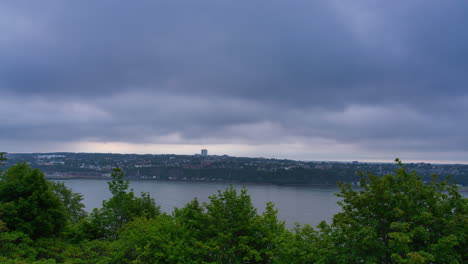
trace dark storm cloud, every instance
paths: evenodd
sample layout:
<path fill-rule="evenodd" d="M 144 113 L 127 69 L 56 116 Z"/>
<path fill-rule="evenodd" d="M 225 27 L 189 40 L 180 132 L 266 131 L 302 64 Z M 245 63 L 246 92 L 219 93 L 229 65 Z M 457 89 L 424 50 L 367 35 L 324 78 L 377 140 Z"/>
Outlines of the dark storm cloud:
<path fill-rule="evenodd" d="M 77 1 L 6 1 L 0 4 L 0 97 L 0 137 L 11 140 L 106 141 L 167 143 L 270 143 L 293 142 L 308 145 L 308 138 L 320 138 L 356 145 L 365 149 L 380 148 L 413 151 L 468 151 L 466 115 L 468 108 L 468 34 L 466 30 L 468 4 L 463 1 L 409 1 L 398 4 L 386 1 L 274 1 Z"/>

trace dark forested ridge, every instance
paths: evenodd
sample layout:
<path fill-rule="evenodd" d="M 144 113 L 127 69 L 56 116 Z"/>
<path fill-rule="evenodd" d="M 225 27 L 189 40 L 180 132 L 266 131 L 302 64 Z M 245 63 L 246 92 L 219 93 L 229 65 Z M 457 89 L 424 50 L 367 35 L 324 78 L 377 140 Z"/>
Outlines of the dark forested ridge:
<path fill-rule="evenodd" d="M 290 160 L 220 156 L 180 155 L 154 155 L 87 153 L 33 153 L 31 154 L 8 154 L 8 165 L 10 166 L 19 162 L 26 162 L 34 168 L 38 168 L 50 178 L 109 178 L 113 168 L 121 168 L 128 178 L 138 179 L 150 179 L 176 181 L 209 181 L 242 182 L 274 184 L 324 185 L 334 185 L 338 182 L 347 182 L 355 184 L 359 182 L 358 171 L 369 171 L 375 174 L 380 175 L 391 173 L 398 167 L 393 163 L 338 162 L 311 162 Z M 417 170 L 424 181 L 431 181 L 433 174 L 450 175 L 452 180 L 461 185 L 468 186 L 468 165 L 453 164 L 439 165 L 424 163 L 412 163 L 406 165 L 409 170 Z"/>
<path fill-rule="evenodd" d="M 292 264 L 315 263 L 325 264 L 370 263 L 402 263 L 413 264 L 436 263 L 467 263 L 468 233 L 468 200 L 460 195 L 457 185 L 435 178 L 429 183 L 424 183 L 415 171 L 409 172 L 406 167 L 397 160 L 395 172 L 381 177 L 370 173 L 359 175 L 360 189 L 355 191 L 351 184 L 342 184 L 340 194 L 342 211 L 334 216 L 331 223 L 323 222 L 316 227 L 298 224 L 291 230 L 285 229 L 285 223 L 277 219 L 277 211 L 272 203 L 266 203 L 264 212 L 259 214 L 253 205 L 246 189 L 237 189 L 231 186 L 209 197 L 209 202 L 201 203 L 195 199 L 170 214 L 162 213 L 155 200 L 146 193 L 135 194 L 121 169 L 114 169 L 107 187 L 112 196 L 89 214 L 83 210 L 82 196 L 60 183 L 48 181 L 40 170 L 32 168 L 25 162 L 14 165 L 2 172 L 3 156 L 0 152 L 0 263 L 96 263 L 105 264 L 110 263 L 261 263 Z"/>

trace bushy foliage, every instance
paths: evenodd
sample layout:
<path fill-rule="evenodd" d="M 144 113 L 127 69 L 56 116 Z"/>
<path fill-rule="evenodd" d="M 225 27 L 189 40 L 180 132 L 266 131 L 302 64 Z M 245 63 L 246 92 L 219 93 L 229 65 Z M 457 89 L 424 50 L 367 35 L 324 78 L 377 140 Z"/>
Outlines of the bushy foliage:
<path fill-rule="evenodd" d="M 355 190 L 348 184 L 341 185 L 341 192 L 337 195 L 343 199 L 339 203 L 342 207 L 342 211 L 334 216 L 331 226 L 322 222 L 317 231 L 306 227 L 297 229 L 295 233 L 288 235 L 287 243 L 290 247 L 283 256 L 289 255 L 306 263 L 409 263 L 413 264 L 426 263 L 467 263 L 468 207 L 467 199 L 462 197 L 458 191 L 457 186 L 434 178 L 433 182 L 425 184 L 415 172 L 408 172 L 398 159 L 399 168 L 395 174 L 382 176 L 373 175 L 369 173 L 361 175 L 361 187 Z"/>
<path fill-rule="evenodd" d="M 194 243 L 196 240 L 191 236 L 191 232 L 178 224 L 170 215 L 162 215 L 154 219 L 140 218 L 128 224 L 122 231 L 118 240 L 113 243 L 112 247 L 112 263 L 197 263 L 201 252 L 197 248 Z"/>
<path fill-rule="evenodd" d="M 0 248 L 1 256 L 5 258 L 14 259 L 32 259 L 36 257 L 37 251 L 33 246 L 33 240 L 27 235 L 21 232 L 17 231 L 11 232 L 0 232 Z"/>
<path fill-rule="evenodd" d="M 82 202 L 83 198 L 83 195 L 78 193 L 74 193 L 70 188 L 66 187 L 63 182 L 49 181 L 50 187 L 53 192 L 60 200 L 65 207 L 67 212 L 68 219 L 73 225 L 84 219 L 87 215 L 86 211 L 84 210 L 85 206 Z"/>
<path fill-rule="evenodd" d="M 108 200 L 102 202 L 102 208 L 98 209 L 94 209 L 86 223 L 81 223 L 85 229 L 86 237 L 93 239 L 116 239 L 118 236 L 118 230 L 126 224 L 136 218 L 145 216 L 151 218 L 155 217 L 160 214 L 160 207 L 156 205 L 155 201 L 146 193 L 142 192 L 140 197 L 135 196 L 133 190 L 128 190 L 129 186 L 129 182 L 123 179 L 124 175 L 123 171 L 120 169 L 114 169 L 112 176 L 112 180 L 108 183 L 110 192 L 112 193 L 112 197 Z"/>
<path fill-rule="evenodd" d="M 57 236 L 62 231 L 66 224 L 67 213 L 64 206 L 56 195 L 52 191 L 49 184 L 45 178 L 43 173 L 36 169 L 32 169 L 29 165 L 23 163 L 12 166 L 2 176 L 0 180 L 0 214 L 2 219 L 9 231 L 18 231 L 28 235 L 33 239 L 43 237 Z"/>
<path fill-rule="evenodd" d="M 274 238 L 284 230 L 284 223 L 277 220 L 277 212 L 271 203 L 268 203 L 265 211 L 262 215 L 258 215 L 245 188 L 238 193 L 232 186 L 222 192 L 218 190 L 218 194 L 210 197 L 210 202 L 204 205 L 206 209 L 205 218 L 205 227 L 202 232 L 206 238 L 205 249 L 210 256 L 210 260 L 216 263 L 270 263 L 275 245 Z"/>
<path fill-rule="evenodd" d="M 279 239 L 280 245 L 276 253 L 277 257 L 275 263 L 288 264 L 319 263 L 335 263 L 336 259 L 339 256 L 334 255 L 334 250 L 331 238 L 330 227 L 324 222 L 323 222 L 317 226 L 317 230 L 308 225 L 304 225 L 302 226 L 297 223 L 295 227 L 291 230 L 286 230 Z"/>
<path fill-rule="evenodd" d="M 0 167 L 4 166 L 5 164 L 5 162 L 7 159 L 6 160 L 5 155 L 7 153 L 3 152 L 0 152 Z"/>
<path fill-rule="evenodd" d="M 459 193 L 456 185 L 437 180 L 425 185 L 415 171 L 409 173 L 399 160 L 397 161 L 400 167 L 394 175 L 386 175 L 382 177 L 370 174 L 362 175 L 361 182 L 362 189 L 358 191 L 353 190 L 349 185 L 342 185 L 342 192 L 338 195 L 344 199 L 340 203 L 344 211 L 334 216 L 332 227 L 335 236 L 334 243 L 338 254 L 344 256 L 342 263 L 369 261 L 381 263 L 462 263 L 463 254 L 468 246 L 466 239 L 468 233 L 467 216 L 468 212 L 467 201 Z"/>
<path fill-rule="evenodd" d="M 284 223 L 277 220 L 277 213 L 272 204 L 268 204 L 263 214 L 258 215 L 245 188 L 239 192 L 232 186 L 223 191 L 219 191 L 217 195 L 211 195 L 209 203 L 201 204 L 195 199 L 184 207 L 174 211 L 173 216 L 163 215 L 153 219 L 143 218 L 131 223 L 123 230 L 118 241 L 114 243 L 115 248 L 114 263 L 176 263 L 272 263 L 276 246 L 276 239 L 284 230 Z"/>

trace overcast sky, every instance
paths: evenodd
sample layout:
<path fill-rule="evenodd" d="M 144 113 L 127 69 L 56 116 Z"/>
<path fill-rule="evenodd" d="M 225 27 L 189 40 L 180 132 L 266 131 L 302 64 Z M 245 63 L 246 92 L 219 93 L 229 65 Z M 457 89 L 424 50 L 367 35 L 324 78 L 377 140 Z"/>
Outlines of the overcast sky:
<path fill-rule="evenodd" d="M 120 1 L 110 0 L 36 1 L 6 0 L 0 2 L 0 152 L 48 152 L 59 151 L 192 154 L 206 147 L 211 154 L 288 158 L 306 160 L 348 160 L 391 161 L 397 156 L 405 161 L 468 162 L 468 0 L 437 1 L 417 0 L 402 1 L 294 0 L 211 0 L 156 0 Z"/>

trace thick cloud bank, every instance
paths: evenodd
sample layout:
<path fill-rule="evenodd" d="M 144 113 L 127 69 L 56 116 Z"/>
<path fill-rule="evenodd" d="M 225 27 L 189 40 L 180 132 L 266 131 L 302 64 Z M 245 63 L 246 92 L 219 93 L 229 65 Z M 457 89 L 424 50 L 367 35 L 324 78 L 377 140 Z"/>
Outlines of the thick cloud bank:
<path fill-rule="evenodd" d="M 0 6 L 0 147 L 7 151 L 110 151 L 191 153 L 204 145 L 218 154 L 253 155 L 307 159 L 338 159 L 389 160 L 397 156 L 404 159 L 461 162 L 468 161 L 468 31 L 464 28 L 468 21 L 468 3 L 464 1 L 409 1 L 398 3 L 386 1 L 281 1 L 277 0 L 241 1 L 90 1 L 3 1 Z"/>

